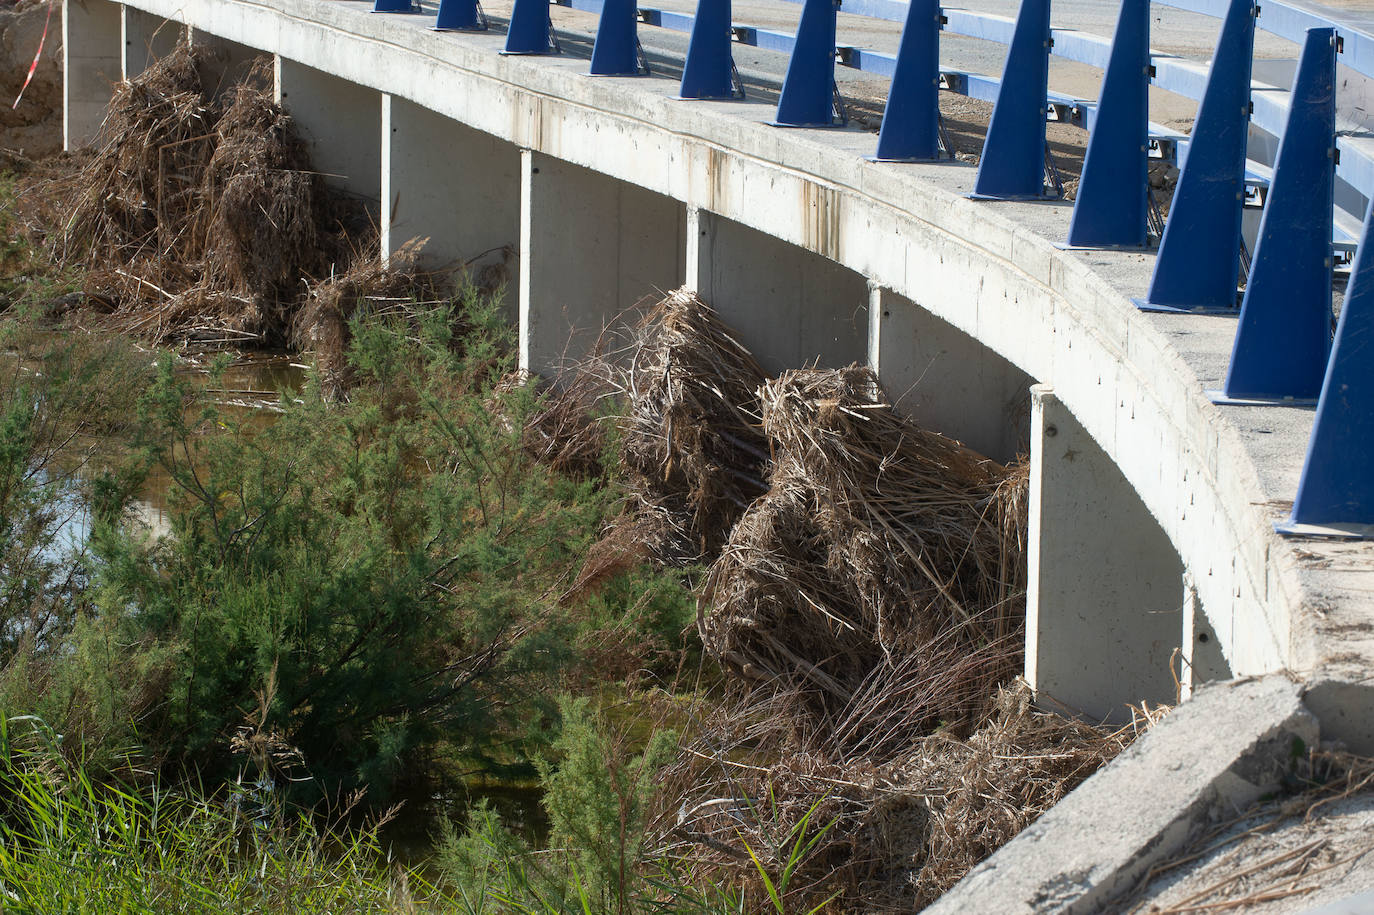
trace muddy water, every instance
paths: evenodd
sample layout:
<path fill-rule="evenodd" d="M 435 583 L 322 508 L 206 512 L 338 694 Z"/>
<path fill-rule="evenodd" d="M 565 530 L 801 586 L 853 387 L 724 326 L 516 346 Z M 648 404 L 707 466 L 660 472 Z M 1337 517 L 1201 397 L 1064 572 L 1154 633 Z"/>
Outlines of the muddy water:
<path fill-rule="evenodd" d="M 211 356 L 192 355 L 183 358 L 177 369 L 179 373 L 200 383 L 219 405 L 238 411 L 256 425 L 267 426 L 280 411 L 280 397 L 291 397 L 304 383 L 306 367 L 284 354 L 239 354 L 213 387 L 210 378 Z M 86 442 L 86 448 L 55 469 L 69 476 L 62 488 L 71 494 L 65 502 L 73 507 L 64 518 L 58 541 L 60 547 L 78 552 L 90 535 L 90 527 L 75 489 L 112 465 L 125 445 L 120 440 L 96 440 Z M 132 522 L 143 526 L 151 538 L 170 535 L 169 496 L 172 479 L 161 467 L 154 467 L 149 472 L 143 490 L 130 506 Z"/>

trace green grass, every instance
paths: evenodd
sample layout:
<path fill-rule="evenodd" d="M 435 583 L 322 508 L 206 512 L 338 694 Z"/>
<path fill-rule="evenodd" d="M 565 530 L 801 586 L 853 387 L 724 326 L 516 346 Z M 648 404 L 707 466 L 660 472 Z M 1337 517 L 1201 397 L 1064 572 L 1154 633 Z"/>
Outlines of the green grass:
<path fill-rule="evenodd" d="M 285 812 L 273 803 L 274 786 L 269 781 L 240 784 L 221 796 L 201 796 L 155 788 L 136 789 L 116 782 L 97 783 L 57 751 L 60 738 L 35 718 L 20 717 L 0 722 L 0 741 L 7 752 L 0 773 L 0 912 L 389 912 L 448 907 L 439 891 L 413 870 L 391 866 L 377 838 L 377 823 L 351 829 L 324 827 L 310 814 Z"/>

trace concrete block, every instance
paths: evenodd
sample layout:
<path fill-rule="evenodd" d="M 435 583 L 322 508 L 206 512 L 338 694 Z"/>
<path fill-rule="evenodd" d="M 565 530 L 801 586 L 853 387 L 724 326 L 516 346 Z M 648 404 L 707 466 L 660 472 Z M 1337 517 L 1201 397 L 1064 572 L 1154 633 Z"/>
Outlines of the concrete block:
<path fill-rule="evenodd" d="M 426 269 L 453 269 L 486 253 L 483 263 L 503 263 L 502 250 L 516 250 L 520 236 L 520 150 L 512 144 L 460 124 L 397 96 L 383 96 L 383 175 L 381 232 L 384 253 L 389 254 L 413 238 L 428 238 L 420 262 Z"/>
<path fill-rule="evenodd" d="M 773 372 L 815 364 L 828 368 L 868 362 L 868 283 L 861 275 L 814 253 L 703 210 L 699 217 L 695 275 L 688 281 L 737 333 L 739 341 L 752 352 L 766 371 Z"/>
<path fill-rule="evenodd" d="M 276 95 L 282 106 L 291 114 L 308 145 L 314 169 L 324 174 L 326 181 L 360 198 L 374 214 L 379 214 L 381 193 L 381 93 L 280 56 L 276 66 Z"/>
<path fill-rule="evenodd" d="M 1116 720 L 1125 716 L 1124 704 L 1145 701 L 1173 704 L 1177 695 L 1171 661 L 1183 638 L 1182 563 L 1167 537 L 1121 472 L 1046 385 L 1032 387 L 1031 472 L 1029 507 L 1026 676 L 1042 702 L 1080 712 L 1092 720 Z"/>
<path fill-rule="evenodd" d="M 930 915 L 976 912 L 1019 913 L 1092 913 L 1111 910 L 1112 899 L 1130 890 L 1153 865 L 1170 857 L 1211 823 L 1233 815 L 1266 792 L 1278 787 L 1297 753 L 1318 739 L 1318 722 L 1302 703 L 1300 687 L 1280 674 L 1264 678 L 1206 685 L 1104 768 L 980 866 L 924 912 Z"/>

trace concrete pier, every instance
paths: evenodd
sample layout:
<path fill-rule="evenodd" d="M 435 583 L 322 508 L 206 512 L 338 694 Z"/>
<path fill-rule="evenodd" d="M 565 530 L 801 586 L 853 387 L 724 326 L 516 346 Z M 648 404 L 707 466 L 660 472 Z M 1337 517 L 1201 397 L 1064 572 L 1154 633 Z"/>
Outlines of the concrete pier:
<path fill-rule="evenodd" d="M 179 21 L 166 19 L 130 6 L 123 6 L 122 11 L 121 33 L 123 46 L 121 68 L 121 77 L 127 80 L 140 74 L 152 63 L 171 52 L 186 35 L 186 26 Z"/>
<path fill-rule="evenodd" d="M 1230 679 L 1233 674 L 1221 648 L 1221 643 L 1202 605 L 1192 573 L 1188 572 L 1183 575 L 1184 590 L 1181 675 L 1182 697 L 1187 700 L 1198 687 L 1208 682 Z"/>
<path fill-rule="evenodd" d="M 241 84 L 245 82 L 253 65 L 258 61 L 271 56 L 248 46 L 229 40 L 202 30 L 188 27 L 189 40 L 193 46 L 203 48 L 207 53 L 201 67 L 202 84 L 215 96 L 220 97 L 232 92 Z M 273 75 L 269 70 L 268 77 L 272 79 Z"/>
<path fill-rule="evenodd" d="M 328 182 L 361 199 L 375 215 L 380 212 L 381 188 L 381 93 L 277 55 L 275 62 L 275 98 L 292 116 L 308 144 L 312 163 Z"/>
<path fill-rule="evenodd" d="M 870 290 L 869 318 L 870 322 L 869 360 L 896 408 L 923 426 L 959 440 L 990 458 L 1006 463 L 1029 451 L 1030 376 L 973 338 L 895 292 L 874 284 Z"/>
<path fill-rule="evenodd" d="M 124 56 L 121 47 L 123 6 L 111 0 L 87 0 L 82 4 L 64 2 L 62 6 L 64 115 L 63 122 L 64 149 L 72 151 L 94 140 L 112 96 L 114 82 L 121 80 Z"/>
<path fill-rule="evenodd" d="M 382 95 L 382 138 L 381 239 L 383 254 L 388 255 L 413 238 L 427 239 L 420 263 L 428 269 L 453 268 L 473 259 L 500 262 L 502 248 L 516 249 L 520 238 L 520 151 L 515 145 L 475 130 L 395 95 Z"/>
<path fill-rule="evenodd" d="M 642 299 L 658 296 L 681 285 L 685 274 L 686 207 L 672 199 L 534 151 L 524 150 L 521 155 L 521 213 L 519 291 L 521 368 L 542 374 L 587 354 L 605 329 L 630 318 L 629 310 Z"/>
<path fill-rule="evenodd" d="M 1047 385 L 1032 386 L 1026 677 L 1044 705 L 1061 706 L 1095 720 L 1127 718 L 1123 705 L 1143 701 L 1173 704 L 1179 699 L 1171 666 L 1183 640 L 1183 566 L 1174 548 L 1124 477 Z"/>
<path fill-rule="evenodd" d="M 817 363 L 824 368 L 868 361 L 868 284 L 863 276 L 831 260 L 706 210 L 693 210 L 693 242 L 687 266 L 687 281 L 721 316 L 769 373 Z"/>

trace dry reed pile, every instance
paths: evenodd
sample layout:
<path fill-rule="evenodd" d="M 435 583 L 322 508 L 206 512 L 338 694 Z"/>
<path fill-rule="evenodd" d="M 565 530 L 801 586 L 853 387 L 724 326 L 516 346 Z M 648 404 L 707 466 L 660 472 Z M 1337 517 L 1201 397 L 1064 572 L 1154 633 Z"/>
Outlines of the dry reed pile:
<path fill-rule="evenodd" d="M 403 245 L 384 262 L 375 246 L 370 254 L 353 254 L 342 272 L 331 274 L 317 283 L 303 283 L 305 291 L 288 316 L 288 342 L 296 350 L 313 353 L 323 383 L 334 394 L 342 393 L 349 383 L 347 359 L 351 321 L 364 315 L 374 319 L 392 319 L 413 322 L 423 313 L 442 304 L 446 299 L 436 276 L 418 270 L 415 263 L 421 244 L 413 241 Z M 455 328 L 459 338 L 463 328 Z"/>
<path fill-rule="evenodd" d="M 773 452 L 768 492 L 740 518 L 709 574 L 699 604 L 699 625 L 706 649 L 737 673 L 759 682 L 785 681 L 805 686 L 822 721 L 853 734 L 854 746 L 898 741 L 939 721 L 965 723 L 978 719 L 989 696 L 1017 671 L 1023 613 L 1024 563 L 1018 526 L 1025 494 L 1024 478 L 946 438 L 918 428 L 877 395 L 878 384 L 870 369 L 792 371 L 768 383 L 761 391 L 763 429 Z M 879 740 L 872 735 L 873 715 L 889 704 L 907 724 Z"/>
<path fill-rule="evenodd" d="M 797 865 L 788 894 L 788 910 L 804 911 L 833 896 L 829 912 L 912 912 L 930 903 L 1127 746 L 1161 714 L 1141 709 L 1131 725 L 1112 732 L 1035 710 L 1026 684 L 1018 680 L 995 693 L 987 715 L 966 739 L 944 730 L 913 739 L 900 752 L 879 760 L 841 752 L 819 731 L 789 730 L 791 697 L 780 692 L 764 699 L 760 693 L 713 713 L 664 777 L 666 804 L 656 824 L 662 852 L 690 864 L 691 875 L 701 881 L 745 885 L 757 912 L 768 908 L 766 891 L 752 873 L 751 851 L 771 875 L 784 871 L 799 837 L 823 836 Z"/>
<path fill-rule="evenodd" d="M 712 309 L 692 292 L 678 289 L 648 311 L 633 331 L 627 370 L 614 374 L 613 385 L 622 391 L 629 409 L 624 428 L 623 461 L 629 487 L 645 512 L 655 515 L 668 527 L 684 558 L 715 555 L 737 519 L 765 489 L 764 468 L 768 460 L 768 445 L 759 427 L 757 392 L 766 377 L 750 353 L 737 342 Z"/>
<path fill-rule="evenodd" d="M 289 116 L 272 102 L 270 62 L 261 60 L 243 85 L 218 97 L 202 81 L 206 51 L 183 43 L 134 79 L 117 85 L 94 150 L 46 182 L 48 244 L 61 262 L 84 268 L 86 301 L 106 313 L 105 322 L 115 329 L 161 342 L 209 345 L 279 345 L 322 333 L 303 330 L 297 312 L 305 300 L 356 298 L 359 285 L 373 284 L 362 297 L 408 297 L 407 282 L 365 262 L 355 266 L 356 251 L 368 247 L 362 238 L 349 239 L 366 221 L 359 205 L 328 189 L 310 166 L 307 149 Z"/>
<path fill-rule="evenodd" d="M 698 599 L 698 628 L 706 650 L 724 665 L 730 698 L 695 724 L 676 764 L 665 774 L 657 833 L 661 850 L 705 882 L 745 883 L 760 911 L 768 904 L 751 853 L 773 876 L 783 872 L 802 832 L 820 836 L 792 877 L 789 905 L 805 909 L 838 892 L 831 911 L 907 910 L 930 901 L 1123 748 L 1136 731 L 1110 732 L 1032 710 L 1024 684 L 1011 685 L 1022 664 L 1028 472 L 1023 464 L 1005 467 L 904 419 L 883 397 L 873 372 L 862 368 L 791 371 L 771 381 L 704 301 L 680 290 L 647 312 L 619 363 L 597 359 L 560 403 L 586 403 L 591 389 L 624 398 L 624 468 L 632 506 L 589 556 L 570 596 L 627 564 L 650 558 L 713 560 Z M 539 441 L 551 454 L 560 440 L 580 441 L 587 428 L 556 411 Z M 678 553 L 648 545 L 678 542 Z"/>

